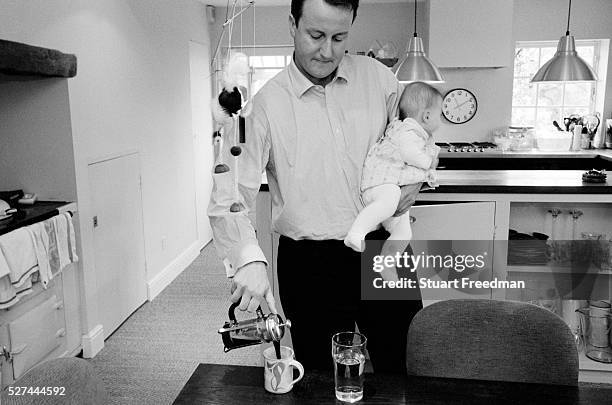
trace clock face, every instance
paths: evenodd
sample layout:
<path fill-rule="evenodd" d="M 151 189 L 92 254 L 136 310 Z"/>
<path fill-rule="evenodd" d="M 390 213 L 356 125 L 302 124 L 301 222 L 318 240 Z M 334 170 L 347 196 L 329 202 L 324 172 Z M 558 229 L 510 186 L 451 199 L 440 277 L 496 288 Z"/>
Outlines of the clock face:
<path fill-rule="evenodd" d="M 444 97 L 442 105 L 442 112 L 445 118 L 452 123 L 459 124 L 467 122 L 476 114 L 477 108 L 477 100 L 473 93 L 465 89 L 459 88 L 449 91 Z"/>

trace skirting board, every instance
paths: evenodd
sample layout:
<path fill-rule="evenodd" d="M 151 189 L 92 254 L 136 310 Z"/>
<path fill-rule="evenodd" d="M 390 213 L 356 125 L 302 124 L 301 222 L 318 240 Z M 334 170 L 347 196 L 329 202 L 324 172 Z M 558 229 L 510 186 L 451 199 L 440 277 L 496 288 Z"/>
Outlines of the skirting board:
<path fill-rule="evenodd" d="M 200 253 L 201 250 L 209 241 L 196 240 L 193 244 L 188 247 L 184 252 L 179 255 L 163 269 L 160 273 L 147 283 L 148 296 L 148 300 L 151 301 L 195 260 Z"/>
<path fill-rule="evenodd" d="M 103 329 L 102 325 L 97 325 L 86 334 L 82 336 L 83 358 L 93 358 L 96 354 L 100 352 L 104 346 L 104 336 Z"/>

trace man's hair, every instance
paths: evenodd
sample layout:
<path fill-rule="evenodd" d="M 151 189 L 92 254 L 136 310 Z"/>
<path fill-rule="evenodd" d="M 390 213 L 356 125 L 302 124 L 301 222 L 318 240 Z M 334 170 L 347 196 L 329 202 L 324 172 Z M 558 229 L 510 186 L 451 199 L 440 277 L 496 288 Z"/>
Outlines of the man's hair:
<path fill-rule="evenodd" d="M 400 119 L 402 120 L 408 117 L 414 118 L 418 116 L 419 112 L 432 107 L 437 100 L 441 100 L 443 96 L 439 90 L 428 84 L 423 82 L 413 82 L 406 85 L 400 100 Z"/>
<path fill-rule="evenodd" d="M 359 0 L 322 0 L 326 3 L 332 6 L 344 8 L 353 11 L 353 22 L 355 20 L 359 4 Z M 294 18 L 296 26 L 297 26 L 302 15 L 303 7 L 304 3 L 310 0 L 291 0 L 291 13 Z"/>

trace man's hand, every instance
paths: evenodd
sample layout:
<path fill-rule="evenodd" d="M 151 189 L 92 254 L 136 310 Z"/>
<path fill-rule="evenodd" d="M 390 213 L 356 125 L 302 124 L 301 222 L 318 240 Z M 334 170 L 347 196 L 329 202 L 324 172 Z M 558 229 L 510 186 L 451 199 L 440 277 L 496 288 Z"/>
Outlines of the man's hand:
<path fill-rule="evenodd" d="M 253 313 L 259 306 L 261 301 L 265 298 L 269 308 L 272 313 L 277 314 L 278 313 L 275 305 L 275 301 L 266 272 L 266 265 L 262 262 L 252 262 L 238 269 L 233 278 L 231 302 L 236 302 L 240 301 L 239 309 L 243 311 L 246 310 Z"/>

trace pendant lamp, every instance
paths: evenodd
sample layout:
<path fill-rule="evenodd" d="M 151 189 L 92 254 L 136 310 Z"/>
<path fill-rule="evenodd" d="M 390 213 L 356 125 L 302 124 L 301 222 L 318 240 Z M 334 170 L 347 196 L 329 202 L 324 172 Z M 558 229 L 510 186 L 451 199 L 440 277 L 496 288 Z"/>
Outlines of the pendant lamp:
<path fill-rule="evenodd" d="M 424 49 L 422 38 L 418 37 L 416 30 L 417 6 L 417 0 L 414 0 L 414 34 L 410 41 L 407 56 L 396 71 L 396 76 L 399 82 L 404 83 L 419 81 L 431 83 L 443 83 L 444 79 L 438 68 L 435 65 L 427 56 Z"/>
<path fill-rule="evenodd" d="M 593 81 L 597 80 L 596 75 L 591 67 L 577 54 L 576 50 L 574 37 L 570 35 L 569 27 L 571 11 L 571 0 L 569 0 L 569 5 L 567 27 L 565 36 L 560 38 L 556 52 L 552 59 L 545 63 L 537 72 L 531 80 L 531 82 L 549 82 L 572 81 Z"/>

